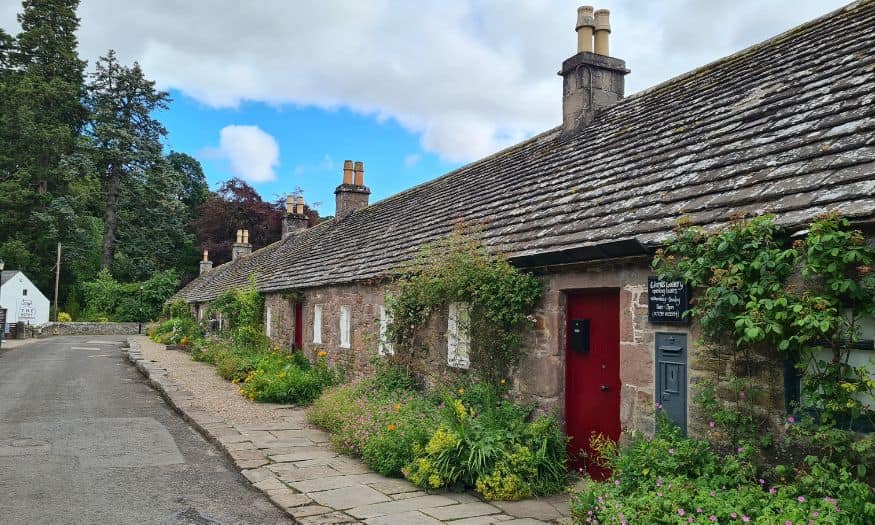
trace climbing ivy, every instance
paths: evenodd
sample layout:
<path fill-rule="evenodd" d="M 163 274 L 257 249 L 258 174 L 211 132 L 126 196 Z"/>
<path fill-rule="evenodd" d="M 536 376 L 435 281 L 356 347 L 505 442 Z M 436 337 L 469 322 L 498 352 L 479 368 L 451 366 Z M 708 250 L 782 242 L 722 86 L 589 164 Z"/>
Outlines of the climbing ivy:
<path fill-rule="evenodd" d="M 386 302 L 391 321 L 388 327 L 387 336 L 399 356 L 411 356 L 419 351 L 427 351 L 429 344 L 423 330 L 434 314 L 444 310 L 453 302 L 468 303 L 470 310 L 469 326 L 461 327 L 470 335 L 470 354 L 471 366 L 481 379 L 497 384 L 503 381 L 521 358 L 525 330 L 533 325 L 531 315 L 542 294 L 542 285 L 535 276 L 520 271 L 509 264 L 505 258 L 487 253 L 477 232 L 460 225 L 451 235 L 423 247 L 415 259 L 402 267 Z"/>
<path fill-rule="evenodd" d="M 737 409 L 750 399 L 760 357 L 780 352 L 796 361 L 802 380 L 802 413 L 816 413 L 821 423 L 849 427 L 862 418 L 872 421 L 874 413 L 860 401 L 875 392 L 875 383 L 865 368 L 848 364 L 853 342 L 859 340 L 861 318 L 875 314 L 875 278 L 872 271 L 875 254 L 860 231 L 851 229 L 849 221 L 836 214 L 826 214 L 811 223 L 804 238 L 792 239 L 768 216 L 737 220 L 721 230 L 712 232 L 684 223 L 679 223 L 674 240 L 657 252 L 653 265 L 662 278 L 681 279 L 698 290 L 689 314 L 698 321 L 705 341 L 715 349 L 713 357 L 731 361 L 732 377 L 725 378 L 735 399 L 729 399 Z M 753 432 L 758 424 L 748 416 L 717 402 L 714 390 L 706 388 L 704 399 L 735 433 L 743 422 Z"/>

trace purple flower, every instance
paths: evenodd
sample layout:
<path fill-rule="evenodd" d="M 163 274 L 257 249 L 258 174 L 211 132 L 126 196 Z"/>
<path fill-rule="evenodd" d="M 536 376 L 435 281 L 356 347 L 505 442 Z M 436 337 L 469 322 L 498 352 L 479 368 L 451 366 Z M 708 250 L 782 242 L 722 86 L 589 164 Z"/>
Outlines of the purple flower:
<path fill-rule="evenodd" d="M 785 523 L 785 525 L 793 525 L 792 521 L 791 520 L 787 520 Z"/>
<path fill-rule="evenodd" d="M 662 409 L 662 404 L 657 402 L 655 406 L 657 410 Z"/>

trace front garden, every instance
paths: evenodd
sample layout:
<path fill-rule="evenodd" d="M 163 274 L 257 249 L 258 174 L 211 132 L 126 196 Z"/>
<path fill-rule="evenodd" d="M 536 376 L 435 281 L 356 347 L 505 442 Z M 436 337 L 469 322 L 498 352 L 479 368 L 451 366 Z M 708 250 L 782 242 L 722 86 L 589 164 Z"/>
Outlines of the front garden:
<path fill-rule="evenodd" d="M 595 455 L 584 459 L 609 468 L 613 474 L 604 482 L 586 479 L 570 500 L 574 518 L 578 523 L 749 523 L 786 524 L 875 522 L 875 438 L 857 431 L 873 424 L 870 401 L 875 383 L 865 366 L 855 365 L 849 358 L 863 318 L 875 314 L 874 252 L 843 218 L 825 215 L 811 224 L 805 237 L 791 239 L 767 217 L 737 221 L 715 233 L 680 225 L 675 240 L 657 254 L 654 265 L 661 277 L 686 281 L 696 290 L 691 313 L 700 329 L 702 358 L 712 362 L 713 377 L 693 380 L 697 420 L 690 426 L 695 437 L 686 437 L 656 409 L 656 432 L 626 434 L 618 444 L 594 436 Z M 516 398 L 510 378 L 521 357 L 525 331 L 541 293 L 539 280 L 486 253 L 474 236 L 459 233 L 424 249 L 420 257 L 399 271 L 386 302 L 391 321 L 385 333 L 390 355 L 374 356 L 371 377 L 354 383 L 345 382 L 343 370 L 329 366 L 322 352 L 313 364 L 302 355 L 273 348 L 261 330 L 262 299 L 253 287 L 225 294 L 211 305 L 232 327 L 208 340 L 183 305 L 151 334 L 158 342 L 191 344 L 193 358 L 212 363 L 222 377 L 240 384 L 241 393 L 256 401 L 309 404 L 308 420 L 329 432 L 336 450 L 358 457 L 382 475 L 404 477 L 424 489 L 474 489 L 488 499 L 510 500 L 559 493 L 569 485 L 565 438 L 555 415 L 537 413 Z M 470 336 L 467 370 L 432 366 L 435 347 L 427 326 L 450 303 L 465 303 L 471 312 L 464 328 Z M 788 389 L 788 414 L 775 408 L 775 366 L 785 357 L 799 378 L 797 395 Z"/>

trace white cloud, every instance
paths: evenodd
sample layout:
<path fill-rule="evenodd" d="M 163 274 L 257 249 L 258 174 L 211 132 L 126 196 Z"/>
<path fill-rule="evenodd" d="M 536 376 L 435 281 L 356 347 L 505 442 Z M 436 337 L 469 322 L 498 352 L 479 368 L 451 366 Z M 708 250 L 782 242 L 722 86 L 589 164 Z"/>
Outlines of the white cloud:
<path fill-rule="evenodd" d="M 279 165 L 279 145 L 273 136 L 261 130 L 258 126 L 244 125 L 229 125 L 221 129 L 219 147 L 214 151 L 217 156 L 227 159 L 234 174 L 247 181 L 254 182 L 272 181 L 276 179 L 275 167 Z"/>
<path fill-rule="evenodd" d="M 403 161 L 403 165 L 408 168 L 412 167 L 418 164 L 422 159 L 421 155 L 417 154 L 409 154 L 404 157 Z"/>
<path fill-rule="evenodd" d="M 574 27 L 578 0 L 374 0 L 325 0 L 318 2 L 211 0 L 129 2 L 120 10 L 114 0 L 84 0 L 79 8 L 81 54 L 92 60 L 113 46 L 124 60 L 139 60 L 149 76 L 165 88 L 176 88 L 208 105 L 231 108 L 246 100 L 327 108 L 343 107 L 381 119 L 393 119 L 420 136 L 423 149 L 450 160 L 471 160 L 561 122 L 561 79 L 555 74 L 563 60 L 575 53 Z M 599 0 L 596 7 L 612 9 L 612 55 L 625 59 L 632 72 L 627 79 L 627 93 L 635 92 L 769 37 L 844 4 L 849 0 L 665 0 L 657 3 L 638 0 Z M 15 32 L 15 2 L 0 8 L 0 25 Z"/>

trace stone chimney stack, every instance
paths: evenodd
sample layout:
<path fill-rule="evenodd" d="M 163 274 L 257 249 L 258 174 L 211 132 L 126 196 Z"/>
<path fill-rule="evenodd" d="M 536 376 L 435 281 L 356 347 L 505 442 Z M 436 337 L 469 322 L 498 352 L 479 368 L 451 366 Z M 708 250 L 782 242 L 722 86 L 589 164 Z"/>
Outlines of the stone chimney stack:
<path fill-rule="evenodd" d="M 344 161 L 343 178 L 343 183 L 337 187 L 335 192 L 336 198 L 336 207 L 335 216 L 336 220 L 342 220 L 353 212 L 362 208 L 367 207 L 370 191 L 364 184 L 364 170 L 363 163 L 359 161 L 354 162 L 350 160 Z"/>
<path fill-rule="evenodd" d="M 237 230 L 236 241 L 232 246 L 232 262 L 244 256 L 249 255 L 252 251 L 252 246 L 249 242 L 249 234 L 248 230 L 243 229 Z"/>
<path fill-rule="evenodd" d="M 203 254 L 203 258 L 200 262 L 200 268 L 199 275 L 202 275 L 206 273 L 211 270 L 213 266 L 213 262 L 208 259 L 208 251 L 204 249 Z"/>
<path fill-rule="evenodd" d="M 578 53 L 563 62 L 560 74 L 563 78 L 563 132 L 567 134 L 576 132 L 591 122 L 599 110 L 611 106 L 624 97 L 624 76 L 629 73 L 624 61 L 609 56 L 609 38 L 610 32 L 609 11 L 602 9 L 594 11 L 592 6 L 583 6 L 578 9 L 576 29 L 578 37 Z"/>
<path fill-rule="evenodd" d="M 296 200 L 294 196 L 288 196 L 286 204 L 286 213 L 283 218 L 282 229 L 282 238 L 284 239 L 291 235 L 298 233 L 304 230 L 308 227 L 308 218 L 304 211 L 304 197 L 298 196 Z"/>

